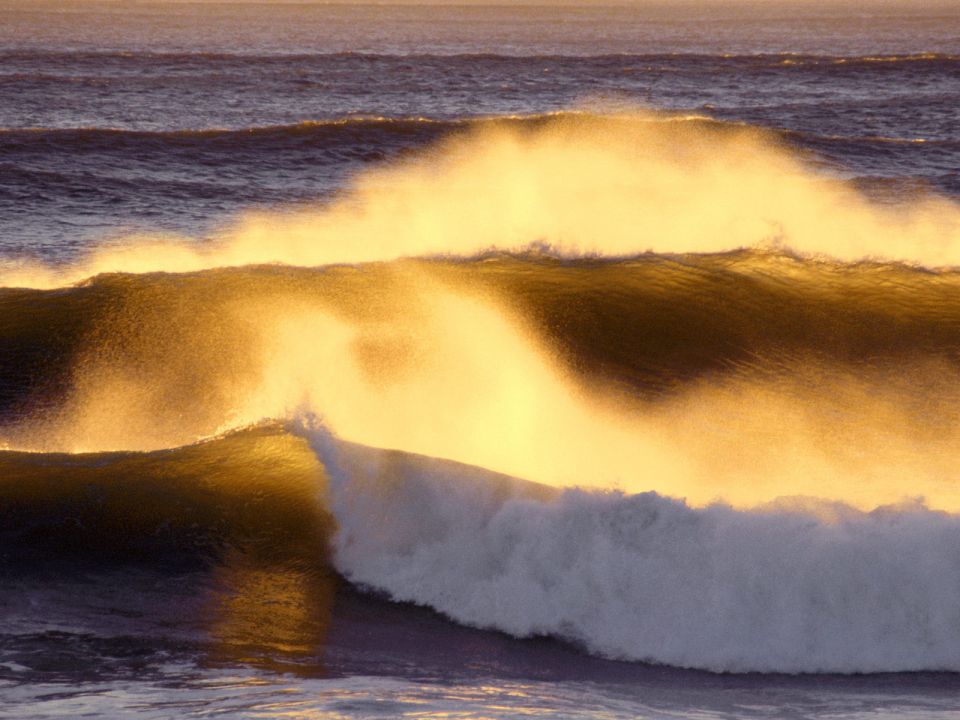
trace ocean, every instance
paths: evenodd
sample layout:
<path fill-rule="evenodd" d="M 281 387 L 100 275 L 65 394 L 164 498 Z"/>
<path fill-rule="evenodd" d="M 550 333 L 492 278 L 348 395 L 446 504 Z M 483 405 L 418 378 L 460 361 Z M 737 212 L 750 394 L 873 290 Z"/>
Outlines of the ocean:
<path fill-rule="evenodd" d="M 960 4 L 936 0 L 643 2 L 611 6 L 0 0 L 0 717 L 924 718 L 960 716 L 960 101 Z"/>

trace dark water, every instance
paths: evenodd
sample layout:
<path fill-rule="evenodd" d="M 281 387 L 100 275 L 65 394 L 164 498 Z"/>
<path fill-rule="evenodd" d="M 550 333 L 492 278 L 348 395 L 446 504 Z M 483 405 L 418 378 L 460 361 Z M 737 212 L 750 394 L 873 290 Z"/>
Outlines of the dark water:
<path fill-rule="evenodd" d="M 489 717 L 939 717 L 960 713 L 960 532 L 955 450 L 959 438 L 960 281 L 956 272 L 960 154 L 960 8 L 954 3 L 680 3 L 615 8 L 186 3 L 0 2 L 0 347 L 0 716 Z M 70 270 L 98 246 L 139 247 L 133 233 L 173 234 L 209 254 L 180 265 L 159 250 L 68 277 L 71 284 L 12 275 L 27 259 Z M 347 263 L 375 232 L 388 238 L 440 234 L 429 259 L 329 266 L 306 249 L 341 237 Z M 265 212 L 264 242 L 285 250 L 232 255 L 216 241 L 250 211 Z M 673 483 L 661 466 L 635 465 L 634 447 L 648 442 L 701 469 L 707 485 Z M 662 212 L 629 243 L 591 236 L 566 204 L 582 209 L 593 236 Z M 556 130 L 584 165 L 559 168 L 537 150 Z M 742 249 L 735 231 L 744 217 L 784 229 Z M 634 118 L 622 133 L 599 115 L 658 109 L 653 136 Z M 578 194 L 555 201 L 537 204 L 558 172 Z M 645 169 L 638 179 L 608 163 L 624 147 Z M 842 183 L 843 195 L 792 183 L 796 176 Z M 359 219 L 324 225 L 324 210 L 356 207 Z M 415 244 L 359 254 L 362 259 L 390 261 Z M 471 240 L 483 225 L 505 227 L 506 238 Z M 731 139 L 766 128 L 741 156 Z M 293 229 L 282 223 L 306 208 L 319 217 Z M 639 183 L 644 199 L 616 188 L 617 178 Z M 716 192 L 714 205 L 670 205 Z M 563 489 L 573 485 L 627 488 L 626 493 Z M 518 206 L 550 217 L 528 227 Z M 596 249 L 586 256 L 565 251 L 566 241 Z M 683 212 L 703 212 L 705 230 Z M 501 129 L 505 146 L 484 140 Z"/>

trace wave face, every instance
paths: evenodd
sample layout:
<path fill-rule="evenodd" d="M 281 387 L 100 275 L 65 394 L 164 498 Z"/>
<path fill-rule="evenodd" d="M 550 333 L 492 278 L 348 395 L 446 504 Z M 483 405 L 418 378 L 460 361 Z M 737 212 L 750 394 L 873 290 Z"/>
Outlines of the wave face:
<path fill-rule="evenodd" d="M 5 511 L 0 537 L 3 547 L 0 564 L 8 572 L 10 565 L 154 562 L 190 566 L 231 553 L 241 553 L 260 563 L 315 565 L 324 563 L 323 549 L 333 528 L 332 519 L 315 500 L 324 474 L 306 443 L 275 426 L 265 425 L 183 448 L 146 453 L 71 454 L 0 452 L 0 493 Z"/>
<path fill-rule="evenodd" d="M 63 402 L 83 365 L 102 352 L 119 365 L 126 356 L 156 363 L 171 333 L 209 333 L 214 322 L 222 324 L 217 335 L 205 335 L 217 361 L 255 331 L 256 319 L 235 309 L 276 303 L 279 315 L 305 305 L 363 324 L 396 323 L 399 332 L 417 336 L 403 316 L 409 312 L 415 322 L 425 318 L 417 284 L 428 279 L 445 287 L 467 284 L 474 294 L 499 298 L 546 342 L 557 359 L 585 381 L 599 377 L 649 402 L 680 393 L 701 380 L 748 373 L 759 377 L 803 371 L 801 364 L 816 361 L 860 374 L 911 364 L 952 368 L 960 364 L 960 275 L 953 269 L 936 270 L 872 261 L 851 264 L 804 258 L 777 250 L 745 250 L 711 254 L 648 254 L 622 259 L 562 259 L 539 253 L 520 255 L 493 253 L 475 258 L 406 260 L 390 264 L 309 268 L 266 266 L 215 269 L 187 274 L 104 274 L 75 286 L 52 290 L 0 289 L 0 326 L 5 351 L 0 358 L 0 395 L 4 417 L 27 416 L 39 408 Z M 187 433 L 209 434 L 209 428 L 190 428 Z"/>

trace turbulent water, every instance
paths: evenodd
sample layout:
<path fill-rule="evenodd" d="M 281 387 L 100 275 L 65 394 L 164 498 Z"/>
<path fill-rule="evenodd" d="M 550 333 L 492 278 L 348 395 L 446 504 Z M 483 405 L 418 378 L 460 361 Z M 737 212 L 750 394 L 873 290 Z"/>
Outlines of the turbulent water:
<path fill-rule="evenodd" d="M 0 716 L 518 716 L 938 716 L 956 711 L 960 668 L 960 194 L 960 13 L 954 4 L 873 2 L 852 12 L 834 4 L 648 4 L 617 8 L 174 3 L 14 2 L 0 6 Z"/>

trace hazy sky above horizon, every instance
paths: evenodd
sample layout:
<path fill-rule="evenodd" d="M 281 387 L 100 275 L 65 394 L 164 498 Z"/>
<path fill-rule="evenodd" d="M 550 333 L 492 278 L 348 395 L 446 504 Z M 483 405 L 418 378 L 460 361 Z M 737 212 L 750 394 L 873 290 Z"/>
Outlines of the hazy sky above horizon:
<path fill-rule="evenodd" d="M 846 9 L 869 8 L 911 9 L 954 8 L 959 4 L 954 0 L 0 0 L 0 6 L 77 5 L 114 4 L 127 6 L 176 4 L 243 5 L 273 4 L 278 5 L 393 5 L 397 4 L 434 5 L 472 5 L 495 6 L 531 5 L 554 6 L 649 6 L 664 7 L 728 6 L 765 8 L 774 7 L 828 6 Z"/>
<path fill-rule="evenodd" d="M 753 0 L 383 0 L 318 2 L 314 0 L 0 0 L 0 49 L 90 50 L 264 54 L 329 53 L 414 54 L 492 53 L 510 55 L 587 55 L 629 53 L 701 53 L 712 54 L 807 53 L 837 55 L 862 55 L 928 53 L 960 54 L 960 3 L 956 0 Z"/>

